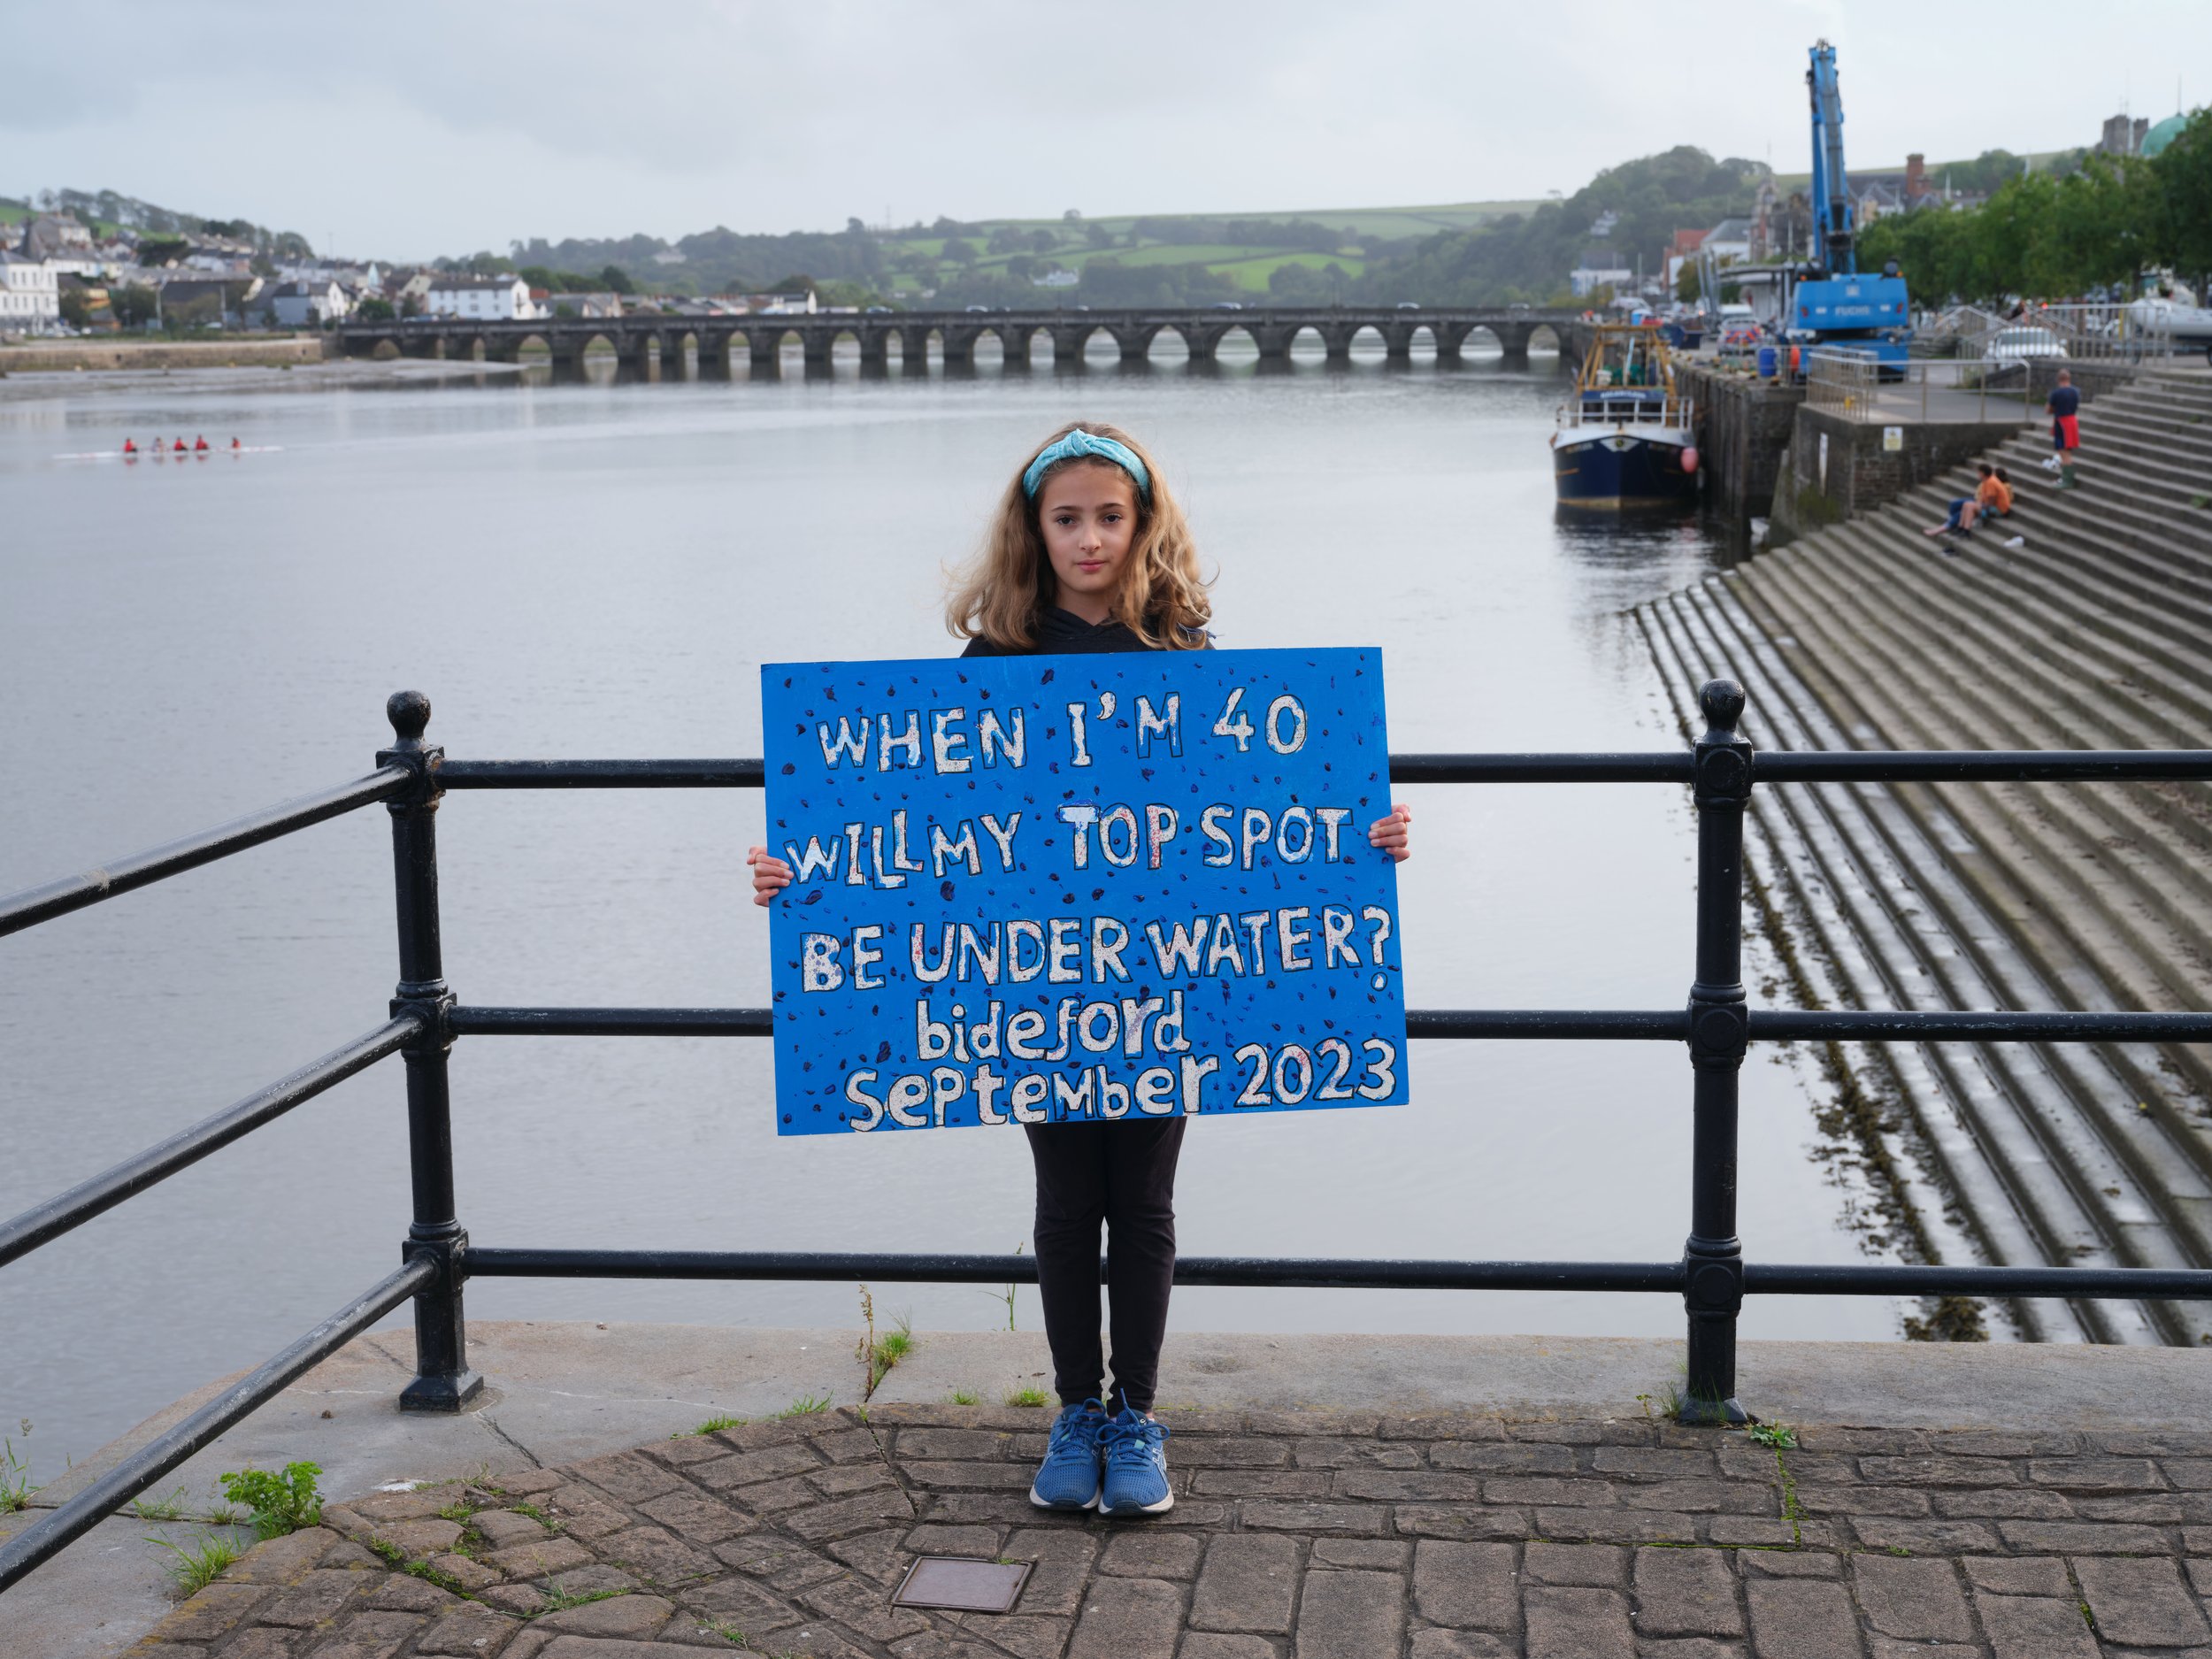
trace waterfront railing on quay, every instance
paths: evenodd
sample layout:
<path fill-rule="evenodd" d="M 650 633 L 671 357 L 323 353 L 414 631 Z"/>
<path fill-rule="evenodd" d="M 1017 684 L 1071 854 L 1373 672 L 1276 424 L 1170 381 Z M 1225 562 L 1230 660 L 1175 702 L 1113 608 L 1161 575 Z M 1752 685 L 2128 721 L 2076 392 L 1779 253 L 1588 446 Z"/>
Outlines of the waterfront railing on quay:
<path fill-rule="evenodd" d="M 147 1441 L 66 1502 L 0 1546 L 0 1591 L 34 1570 L 401 1304 L 413 1302 L 417 1374 L 400 1394 L 403 1409 L 459 1411 L 483 1386 L 469 1366 L 462 1294 L 470 1277 L 1035 1282 L 1029 1256 L 628 1249 L 474 1245 L 457 1217 L 447 1054 L 457 1039 L 483 1036 L 768 1036 L 768 1009 L 518 1007 L 462 1004 L 443 978 L 434 820 L 446 792 L 484 789 L 761 787 L 759 759 L 452 761 L 424 740 L 431 706 L 421 694 L 400 693 L 387 706 L 396 739 L 366 776 L 124 860 L 0 900 L 0 935 L 12 933 L 380 801 L 392 816 L 400 975 L 386 1019 L 338 1050 L 0 1225 L 0 1266 L 27 1254 L 395 1053 L 405 1063 L 412 1217 L 402 1244 L 402 1266 L 208 1403 Z M 1737 1231 L 1739 1073 L 1753 1041 L 2212 1041 L 2212 1012 L 1751 1009 L 1741 977 L 1744 819 L 1755 787 L 1819 783 L 2212 780 L 2212 750 L 1756 752 L 1739 733 L 1745 693 L 1732 681 L 1712 680 L 1700 694 L 1707 727 L 1686 749 L 1613 754 L 1394 755 L 1394 784 L 1659 783 L 1691 788 L 1698 841 L 1694 975 L 1683 1006 L 1655 1010 L 1433 1010 L 1408 1013 L 1414 1040 L 1649 1041 L 1684 1044 L 1690 1066 L 1690 1229 L 1679 1259 L 1651 1263 L 1183 1256 L 1175 1281 L 1193 1285 L 1668 1293 L 1683 1296 L 1688 1333 L 1683 1421 L 1719 1426 L 1750 1420 L 1736 1397 L 1737 1318 L 1746 1294 L 2161 1300 L 2212 1299 L 2212 1268 L 1939 1264 L 1785 1264 L 1747 1261 Z"/>

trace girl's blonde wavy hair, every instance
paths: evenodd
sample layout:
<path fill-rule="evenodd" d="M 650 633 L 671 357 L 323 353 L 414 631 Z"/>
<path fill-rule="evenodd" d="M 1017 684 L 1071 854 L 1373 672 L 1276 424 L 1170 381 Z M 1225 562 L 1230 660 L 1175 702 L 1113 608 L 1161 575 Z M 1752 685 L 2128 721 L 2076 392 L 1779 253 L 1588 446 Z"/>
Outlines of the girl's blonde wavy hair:
<path fill-rule="evenodd" d="M 1156 461 L 1133 437 L 1111 426 L 1082 421 L 1061 427 L 1032 450 L 1008 486 L 979 551 L 954 579 L 947 609 L 948 629 L 957 637 L 985 639 L 1004 649 L 1027 649 L 1038 644 L 1041 617 L 1056 598 L 1057 585 L 1042 536 L 1037 503 L 1023 488 L 1023 474 L 1036 455 L 1077 428 L 1125 444 L 1143 461 L 1150 480 L 1149 497 L 1135 489 L 1139 518 L 1133 549 L 1111 604 L 1111 616 L 1153 649 L 1197 649 L 1204 644 L 1211 609 L 1189 527 Z M 1128 476 L 1111 463 L 1090 457 L 1071 457 L 1056 463 L 1039 482 L 1039 498 L 1050 478 L 1071 465 L 1102 465 Z"/>

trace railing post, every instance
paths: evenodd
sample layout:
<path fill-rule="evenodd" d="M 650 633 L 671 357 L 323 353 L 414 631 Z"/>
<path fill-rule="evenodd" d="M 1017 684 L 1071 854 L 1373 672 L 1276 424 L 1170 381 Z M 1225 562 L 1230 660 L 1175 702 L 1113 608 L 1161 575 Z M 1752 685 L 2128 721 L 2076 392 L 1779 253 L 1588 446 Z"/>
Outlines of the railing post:
<path fill-rule="evenodd" d="M 1709 726 L 1694 747 L 1698 855 L 1696 976 L 1689 998 L 1690 1054 L 1694 1070 L 1692 1226 L 1685 1248 L 1685 1294 L 1687 1320 L 1687 1375 L 1680 1421 L 1723 1425 L 1748 1420 L 1735 1397 L 1736 1322 L 1742 1298 L 1741 1245 L 1736 1234 L 1739 1080 L 1747 1043 L 1747 997 L 1741 979 L 1741 900 L 1744 819 L 1752 788 L 1752 746 L 1736 730 L 1747 700 L 1741 686 L 1719 679 L 1702 687 L 1699 703 Z"/>
<path fill-rule="evenodd" d="M 413 1218 L 403 1250 L 403 1261 L 426 1256 L 439 1263 L 440 1276 L 416 1295 L 417 1375 L 400 1395 L 402 1410 L 457 1412 L 482 1389 L 482 1379 L 468 1366 L 462 1290 L 466 1234 L 456 1220 L 448 1069 L 453 996 L 442 978 L 434 817 L 442 792 L 438 775 L 443 750 L 421 741 L 432 710 L 426 695 L 402 691 L 388 700 L 387 711 L 396 741 L 378 755 L 378 764 L 403 764 L 414 772 L 413 787 L 387 803 L 392 817 L 400 976 L 392 1003 L 393 1013 L 415 1012 L 425 1021 L 424 1033 L 402 1049 L 407 1084 Z"/>

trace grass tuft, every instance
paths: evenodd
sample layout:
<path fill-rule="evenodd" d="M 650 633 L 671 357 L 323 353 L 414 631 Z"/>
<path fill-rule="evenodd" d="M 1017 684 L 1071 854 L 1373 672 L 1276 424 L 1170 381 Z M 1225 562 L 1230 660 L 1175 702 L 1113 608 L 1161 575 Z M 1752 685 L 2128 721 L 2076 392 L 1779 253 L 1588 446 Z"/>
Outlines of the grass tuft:
<path fill-rule="evenodd" d="M 18 1459 L 12 1439 L 0 1439 L 0 1514 L 14 1513 L 27 1508 L 29 1497 L 39 1488 L 29 1479 L 27 1465 Z M 28 1417 L 19 1420 L 19 1432 L 27 1439 L 33 1426 Z"/>
<path fill-rule="evenodd" d="M 878 1334 L 872 1297 L 869 1286 L 863 1284 L 858 1288 L 864 1331 L 856 1347 L 856 1357 L 862 1362 L 866 1375 L 861 1402 L 864 1405 L 890 1371 L 914 1350 L 917 1344 L 911 1330 L 911 1314 L 899 1316 L 892 1331 Z"/>
<path fill-rule="evenodd" d="M 740 1417 L 718 1415 L 703 1421 L 692 1430 L 671 1436 L 672 1439 L 703 1436 L 744 1425 L 749 1419 Z"/>
<path fill-rule="evenodd" d="M 1004 1403 L 1010 1407 L 1031 1408 L 1043 1408 L 1050 1402 L 1045 1390 L 1033 1386 L 1008 1390 L 1004 1397 Z"/>
<path fill-rule="evenodd" d="M 523 1616 L 532 1618 L 633 1594 L 630 1588 L 613 1588 L 572 1594 L 562 1589 L 557 1578 L 541 1594 L 543 1598 L 541 1606 Z"/>
<path fill-rule="evenodd" d="M 1795 1448 L 1798 1443 L 1795 1431 L 1786 1424 L 1777 1421 L 1770 1423 L 1754 1423 L 1748 1425 L 1746 1432 L 1754 1441 L 1769 1448 L 1783 1449 Z"/>
<path fill-rule="evenodd" d="M 150 1535 L 146 1540 L 171 1552 L 176 1558 L 167 1570 L 181 1597 L 188 1598 L 220 1578 L 242 1553 L 236 1540 L 220 1533 L 207 1533 L 189 1548 Z"/>
<path fill-rule="evenodd" d="M 172 1522 L 186 1518 L 186 1488 L 180 1485 L 165 1496 L 156 1498 L 142 1496 L 132 1502 L 132 1511 L 139 1518 L 155 1521 Z"/>
<path fill-rule="evenodd" d="M 780 1419 L 787 1419 L 798 1417 L 822 1413 L 829 1409 L 833 1400 L 829 1394 L 817 1395 L 807 1394 L 800 1396 L 789 1406 L 774 1415 Z"/>
<path fill-rule="evenodd" d="M 979 1404 L 979 1395 L 970 1390 L 956 1390 L 950 1396 L 950 1402 L 956 1405 L 972 1407 Z"/>

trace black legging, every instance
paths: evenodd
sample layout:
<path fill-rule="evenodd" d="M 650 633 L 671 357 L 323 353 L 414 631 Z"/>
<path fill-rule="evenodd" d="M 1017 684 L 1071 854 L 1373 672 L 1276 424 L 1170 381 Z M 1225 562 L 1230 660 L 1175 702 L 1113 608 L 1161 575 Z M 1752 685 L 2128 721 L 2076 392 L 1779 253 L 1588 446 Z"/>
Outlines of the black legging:
<path fill-rule="evenodd" d="M 1054 1362 L 1056 1391 L 1064 1404 L 1103 1397 L 1099 1260 L 1102 1222 L 1107 1228 L 1114 1393 L 1108 1408 L 1151 1409 L 1176 1260 L 1172 1187 L 1186 1119 L 1178 1117 L 1133 1121 L 1026 1125 L 1037 1177 L 1037 1207 L 1033 1239 L 1046 1331 Z"/>

